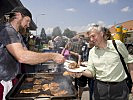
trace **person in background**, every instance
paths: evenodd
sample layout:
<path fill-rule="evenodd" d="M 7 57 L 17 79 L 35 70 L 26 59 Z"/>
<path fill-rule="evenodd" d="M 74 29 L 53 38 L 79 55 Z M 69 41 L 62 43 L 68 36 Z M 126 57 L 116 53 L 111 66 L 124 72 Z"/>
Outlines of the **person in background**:
<path fill-rule="evenodd" d="M 54 50 L 54 46 L 55 48 L 54 43 L 54 37 L 50 37 L 52 38 L 48 41 L 48 46 L 49 50 Z"/>
<path fill-rule="evenodd" d="M 79 82 L 77 82 L 79 86 L 80 97 L 81 95 L 82 97 L 82 94 L 86 85 L 88 84 L 89 90 L 89 96 L 90 94 L 89 98 L 91 98 L 88 100 L 92 100 L 93 98 L 93 91 L 94 83 L 94 79 L 84 76 L 82 76 L 76 80 Z M 84 37 L 84 41 L 82 45 L 81 58 L 81 66 L 87 67 L 87 62 L 89 58 L 89 52 L 92 47 L 93 47 L 93 43 L 89 41 L 89 38 L 87 38 L 85 39 Z"/>
<path fill-rule="evenodd" d="M 72 42 L 70 41 L 68 41 L 65 46 L 62 50 L 61 53 L 64 57 L 65 59 L 74 61 L 76 60 L 73 60 L 71 56 L 73 56 L 77 59 L 76 63 L 77 62 L 79 66 L 80 64 L 80 62 L 81 56 L 77 53 L 73 51 L 72 51 L 71 47 L 72 49 Z M 60 66 L 59 68 L 61 68 Z M 64 69 L 64 71 L 65 71 L 65 70 Z"/>
<path fill-rule="evenodd" d="M 65 46 L 62 50 L 61 53 L 65 58 L 66 59 L 70 60 L 70 54 L 71 56 L 70 52 L 71 48 L 71 43 L 69 41 L 68 44 L 67 42 Z"/>
<path fill-rule="evenodd" d="M 55 53 L 39 53 L 27 50 L 22 38 L 21 33 L 20 35 L 19 30 L 26 30 L 27 27 L 29 27 L 29 25 L 32 19 L 32 15 L 29 10 L 24 7 L 15 7 L 11 12 L 7 14 L 9 17 L 9 22 L 6 23 L 1 26 L 0 27 L 0 100 L 5 100 L 5 97 L 8 92 L 12 87 L 12 80 L 16 77 L 19 72 L 20 66 L 19 68 L 20 63 L 23 63 L 33 65 L 45 62 L 49 60 L 52 60 L 56 62 L 57 63 L 62 63 L 66 60 L 64 58 L 61 54 Z"/>
<path fill-rule="evenodd" d="M 40 37 L 36 37 L 35 40 L 35 51 L 39 51 L 40 49 L 41 44 L 41 40 Z"/>
<path fill-rule="evenodd" d="M 127 75 L 124 69 L 118 53 L 113 45 L 112 40 L 108 40 L 110 33 L 108 29 L 104 27 L 98 25 L 94 25 L 89 28 L 89 30 L 88 35 L 90 39 L 91 42 L 93 42 L 94 46 L 91 50 L 90 49 L 89 56 L 87 70 L 86 70 L 81 73 L 75 73 L 74 72 L 75 76 L 79 77 L 82 75 L 89 77 L 93 77 L 95 78 L 94 89 L 94 96 L 95 100 L 128 100 L 129 89 L 128 89 L 126 81 Z M 131 75 L 132 80 L 133 82 L 133 59 L 131 55 L 130 56 L 124 44 L 119 40 L 115 40 L 117 47 L 119 51 L 122 55 L 126 63 L 128 68 Z M 133 95 L 133 86 L 131 91 L 132 93 Z"/>
<path fill-rule="evenodd" d="M 72 44 L 71 49 L 72 47 L 71 52 L 71 59 L 72 59 L 77 62 L 78 65 L 81 65 L 81 61 L 84 61 L 82 60 L 86 58 L 83 57 L 84 55 L 82 50 L 84 49 L 85 50 L 86 49 L 87 51 L 86 47 L 82 47 L 85 46 L 86 46 L 85 43 L 84 39 L 84 35 L 81 35 L 77 38 L 79 39 L 75 42 L 72 42 Z M 79 98 L 81 98 L 83 90 L 87 83 L 87 80 L 88 78 L 84 76 L 83 76 L 79 78 L 75 78 L 75 87 L 78 92 L 79 96 Z"/>
<path fill-rule="evenodd" d="M 90 42 L 89 41 L 88 37 L 87 39 L 83 36 L 85 35 L 82 35 L 78 38 L 80 38 L 80 44 L 81 48 L 80 46 L 81 49 L 79 53 L 81 53 L 79 55 L 81 56 L 80 60 L 80 64 L 79 65 L 86 67 L 88 66 L 85 64 L 83 64 L 87 62 L 89 58 L 88 59 L 89 51 L 93 46 L 94 45 Z M 93 93 L 93 89 L 94 81 L 92 78 L 89 78 L 85 76 L 81 76 L 80 78 L 74 78 L 76 79 L 75 84 L 76 82 L 78 93 L 79 91 L 79 97 L 81 98 L 85 98 L 81 96 L 83 95 L 82 94 L 84 90 L 84 89 L 87 85 L 87 83 L 89 87 L 89 91 L 90 97 L 89 95 L 90 100 L 92 100 Z"/>
<path fill-rule="evenodd" d="M 35 36 L 33 35 L 31 35 L 28 42 L 29 46 L 29 48 L 28 49 L 32 51 L 35 51 Z"/>
<path fill-rule="evenodd" d="M 81 55 L 80 55 L 77 53 L 73 51 L 72 50 L 72 42 L 70 41 L 68 41 L 65 46 L 62 50 L 61 53 L 65 58 L 65 59 L 70 60 L 74 60 L 70 57 L 72 56 L 76 57 L 77 61 L 75 62 L 78 62 L 79 66 L 80 64 Z"/>
<path fill-rule="evenodd" d="M 62 36 L 56 36 L 54 39 L 55 50 L 59 53 L 61 53 L 62 49 L 62 47 L 64 47 L 66 43 L 64 42 L 66 41 L 64 41 Z"/>

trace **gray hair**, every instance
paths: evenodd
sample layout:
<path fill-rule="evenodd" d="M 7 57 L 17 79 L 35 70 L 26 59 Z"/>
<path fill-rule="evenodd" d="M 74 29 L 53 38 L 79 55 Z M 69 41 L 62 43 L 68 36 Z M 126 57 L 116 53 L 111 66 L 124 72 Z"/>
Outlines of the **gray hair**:
<path fill-rule="evenodd" d="M 90 26 L 88 30 L 90 30 L 86 33 L 88 34 L 92 32 L 94 30 L 96 30 L 98 32 L 103 32 L 103 37 L 106 41 L 107 40 L 111 38 L 111 33 L 108 28 L 104 27 L 101 26 L 96 24 L 97 25 L 94 25 Z"/>

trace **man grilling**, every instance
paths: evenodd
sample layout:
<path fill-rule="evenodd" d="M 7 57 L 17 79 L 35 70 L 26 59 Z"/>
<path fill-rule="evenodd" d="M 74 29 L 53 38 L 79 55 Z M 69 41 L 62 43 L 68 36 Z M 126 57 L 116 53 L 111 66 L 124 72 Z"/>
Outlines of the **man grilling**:
<path fill-rule="evenodd" d="M 12 86 L 12 80 L 15 78 L 19 71 L 19 67 L 20 63 L 23 63 L 33 65 L 45 62 L 49 60 L 52 60 L 56 62 L 57 63 L 63 63 L 65 59 L 64 58 L 61 54 L 55 53 L 39 53 L 27 50 L 22 38 L 21 34 L 18 32 L 21 30 L 26 30 L 27 26 L 28 28 L 32 18 L 32 15 L 29 10 L 24 7 L 17 7 L 14 9 L 9 13 L 8 14 L 9 18 L 9 22 L 1 26 L 0 27 L 0 100 L 4 100 L 7 93 L 11 88 Z"/>

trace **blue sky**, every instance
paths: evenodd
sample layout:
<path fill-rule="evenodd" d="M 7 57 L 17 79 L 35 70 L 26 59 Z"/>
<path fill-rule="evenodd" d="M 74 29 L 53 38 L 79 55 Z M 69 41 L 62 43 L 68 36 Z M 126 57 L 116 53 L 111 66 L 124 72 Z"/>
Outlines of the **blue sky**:
<path fill-rule="evenodd" d="M 37 19 L 38 31 L 38 35 L 43 27 L 44 28 L 47 34 L 51 33 L 53 29 L 54 28 L 58 26 L 61 28 L 61 29 L 63 33 L 64 29 L 68 28 L 74 31 L 81 32 L 87 31 L 88 27 L 92 24 L 94 23 L 103 25 L 104 26 L 109 27 L 112 25 L 130 20 L 133 20 L 133 3 L 132 5 L 133 0 L 20 0 L 26 8 L 28 8 L 31 12 L 32 13 L 34 22 L 36 23 L 36 19 Z M 44 14 L 46 15 L 41 15 Z"/>

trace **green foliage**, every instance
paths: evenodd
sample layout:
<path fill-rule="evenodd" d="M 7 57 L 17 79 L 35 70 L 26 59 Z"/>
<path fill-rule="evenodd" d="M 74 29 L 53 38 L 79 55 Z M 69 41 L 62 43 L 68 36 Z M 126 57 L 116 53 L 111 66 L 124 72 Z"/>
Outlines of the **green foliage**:
<path fill-rule="evenodd" d="M 61 27 L 56 27 L 53 29 L 52 36 L 56 37 L 57 36 L 62 36 L 62 32 L 60 28 Z"/>
<path fill-rule="evenodd" d="M 46 35 L 45 30 L 46 29 L 42 28 L 40 36 L 41 39 L 44 40 L 46 39 Z"/>
<path fill-rule="evenodd" d="M 51 36 L 47 36 L 47 39 L 48 41 L 51 40 Z"/>
<path fill-rule="evenodd" d="M 76 32 L 75 31 L 71 31 L 71 30 L 67 28 L 67 29 L 64 30 L 63 35 L 64 36 L 69 37 L 67 38 L 71 38 L 75 36 L 76 34 Z"/>

